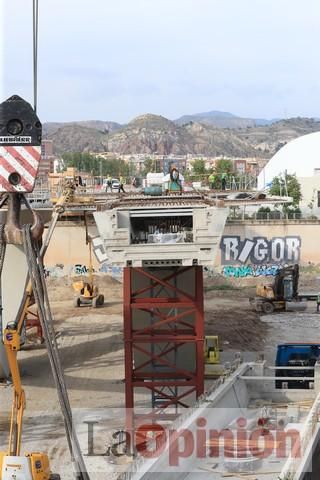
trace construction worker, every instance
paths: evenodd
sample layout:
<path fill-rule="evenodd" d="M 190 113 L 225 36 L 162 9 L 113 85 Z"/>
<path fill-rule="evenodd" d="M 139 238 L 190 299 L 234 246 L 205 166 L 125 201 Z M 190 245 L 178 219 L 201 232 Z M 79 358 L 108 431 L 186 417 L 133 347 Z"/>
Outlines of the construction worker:
<path fill-rule="evenodd" d="M 209 185 L 212 190 L 215 188 L 215 182 L 216 178 L 214 173 L 211 173 L 208 179 L 209 181 Z"/>
<path fill-rule="evenodd" d="M 317 307 L 317 313 L 319 313 L 320 309 L 320 291 L 317 296 L 317 301 L 316 299 Z"/>
<path fill-rule="evenodd" d="M 226 189 L 227 174 L 226 173 L 222 173 L 221 178 L 221 186 L 222 190 L 226 190 Z"/>
<path fill-rule="evenodd" d="M 107 178 L 106 188 L 106 192 L 108 192 L 108 188 L 110 188 L 110 192 L 112 192 L 112 179 L 110 175 L 108 175 Z"/>
<path fill-rule="evenodd" d="M 120 193 L 121 190 L 124 194 L 125 193 L 124 188 L 124 178 L 121 176 L 120 175 L 119 182 L 119 188 L 118 192 Z"/>

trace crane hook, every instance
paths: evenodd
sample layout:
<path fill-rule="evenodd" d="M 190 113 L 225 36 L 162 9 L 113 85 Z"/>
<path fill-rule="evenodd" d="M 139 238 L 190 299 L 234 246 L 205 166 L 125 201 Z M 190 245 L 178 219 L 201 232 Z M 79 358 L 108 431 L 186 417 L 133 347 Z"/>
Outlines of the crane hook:
<path fill-rule="evenodd" d="M 44 229 L 44 225 L 42 220 L 39 214 L 34 210 L 30 207 L 29 203 L 23 194 L 9 193 L 8 196 L 8 206 L 7 217 L 4 229 L 4 239 L 6 243 L 11 244 L 22 245 L 23 241 L 22 233 L 22 229 L 20 223 L 21 201 L 22 199 L 31 212 L 32 216 L 31 237 L 36 241 L 41 239 Z"/>

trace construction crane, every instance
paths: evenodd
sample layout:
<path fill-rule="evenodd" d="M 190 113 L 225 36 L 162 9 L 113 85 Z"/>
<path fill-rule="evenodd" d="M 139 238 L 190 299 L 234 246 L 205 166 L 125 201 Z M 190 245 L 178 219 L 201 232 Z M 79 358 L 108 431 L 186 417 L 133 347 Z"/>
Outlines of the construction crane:
<path fill-rule="evenodd" d="M 6 133 L 1 137 L 0 156 L 0 161 L 2 168 L 0 178 L 0 190 L 3 194 L 1 204 L 8 203 L 7 219 L 5 225 L 1 227 L 1 257 L 0 264 L 2 268 L 4 259 L 6 244 L 22 244 L 23 231 L 19 223 L 21 204 L 23 200 L 29 209 L 30 207 L 23 193 L 32 191 L 35 181 L 41 154 L 41 123 L 30 105 L 18 96 L 13 96 L 1 105 L 0 116 L 0 123 L 6 126 Z M 45 480 L 52 478 L 47 455 L 40 452 L 27 453 L 21 457 L 22 418 L 26 403 L 24 391 L 22 387 L 17 358 L 17 353 L 20 349 L 22 328 L 27 306 L 31 303 L 32 289 L 30 281 L 25 292 L 23 304 L 18 315 L 18 320 L 10 322 L 5 328 L 3 338 L 14 389 L 14 397 L 11 415 L 8 451 L 0 453 L 0 479 L 5 480 L 17 478 L 21 478 L 36 480 L 40 479 Z M 31 210 L 33 221 L 30 233 L 34 243 L 41 240 L 44 226 L 40 217 L 35 211 Z M 28 135 L 24 135 L 28 124 Z M 26 141 L 28 146 L 23 146 Z"/>
<path fill-rule="evenodd" d="M 17 356 L 21 346 L 21 335 L 30 305 L 34 304 L 34 298 L 31 280 L 28 280 L 17 318 L 15 322 L 8 323 L 4 331 L 3 339 L 14 389 L 14 396 L 11 414 L 8 448 L 7 452 L 0 452 L 0 479 L 14 478 L 15 472 L 18 466 L 25 471 L 31 471 L 31 475 L 32 480 L 58 480 L 60 476 L 50 472 L 49 462 L 47 454 L 39 452 L 27 453 L 23 456 L 20 456 L 22 435 L 23 415 L 26 405 L 25 393 L 22 386 Z M 41 258 L 43 258 L 46 252 L 59 217 L 64 212 L 65 206 L 70 199 L 70 193 L 74 188 L 68 183 L 65 187 L 62 195 L 56 203 L 53 212 L 48 231 L 40 250 Z M 9 462 L 15 466 L 8 468 L 8 462 Z M 18 457 L 22 463 L 17 463 Z"/>
<path fill-rule="evenodd" d="M 78 441 L 72 430 L 71 410 L 54 332 L 51 313 L 46 289 L 42 259 L 50 240 L 54 227 L 63 208 L 63 196 L 54 209 L 53 219 L 44 243 L 40 249 L 44 226 L 38 213 L 32 210 L 25 194 L 33 191 L 41 156 L 42 126 L 33 108 L 24 100 L 14 95 L 0 105 L 0 124 L 4 126 L 0 140 L 0 191 L 1 195 L 0 208 L 7 202 L 8 208 L 6 222 L 0 226 L 0 275 L 3 266 L 7 244 L 23 245 L 28 267 L 28 280 L 16 319 L 9 322 L 4 329 L 3 339 L 14 389 L 14 396 L 11 414 L 8 450 L 0 453 L 0 480 L 52 480 L 60 477 L 51 473 L 47 453 L 37 452 L 21 454 L 23 414 L 26 406 L 25 395 L 22 386 L 17 357 L 21 342 L 21 333 L 28 308 L 34 299 L 38 309 L 39 317 L 44 334 L 53 376 L 56 386 L 66 430 L 66 435 L 75 468 L 79 479 L 85 480 L 89 479 Z M 32 225 L 20 225 L 20 213 L 23 202 L 32 215 Z"/>

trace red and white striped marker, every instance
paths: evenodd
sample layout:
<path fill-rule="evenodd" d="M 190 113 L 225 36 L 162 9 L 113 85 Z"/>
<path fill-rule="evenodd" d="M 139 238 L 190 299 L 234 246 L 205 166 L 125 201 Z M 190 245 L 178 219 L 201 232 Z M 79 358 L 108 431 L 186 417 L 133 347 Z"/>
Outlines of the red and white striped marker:
<path fill-rule="evenodd" d="M 24 192 L 28 193 L 33 191 L 34 186 L 38 171 L 41 155 L 41 146 L 6 146 L 0 145 L 0 192 Z M 12 182 L 12 177 L 20 178 L 18 182 Z"/>

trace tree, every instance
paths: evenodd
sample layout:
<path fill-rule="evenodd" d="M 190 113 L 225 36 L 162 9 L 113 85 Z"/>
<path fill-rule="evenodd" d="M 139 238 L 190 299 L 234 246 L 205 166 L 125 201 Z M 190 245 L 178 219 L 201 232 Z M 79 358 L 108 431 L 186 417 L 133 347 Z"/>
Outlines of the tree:
<path fill-rule="evenodd" d="M 154 160 L 149 157 L 148 157 L 144 159 L 143 163 L 144 169 L 143 167 L 143 172 L 142 172 L 145 177 L 148 174 L 146 173 L 155 172 L 155 164 Z"/>
<path fill-rule="evenodd" d="M 124 160 L 115 158 L 111 158 L 105 159 L 101 157 L 95 156 L 88 153 L 66 153 L 62 155 L 65 169 L 68 167 L 75 167 L 79 171 L 86 172 L 92 175 L 97 176 L 105 176 L 110 175 L 113 177 L 123 176 L 126 177 L 129 175 L 129 166 Z"/>
<path fill-rule="evenodd" d="M 294 206 L 298 206 L 302 198 L 301 187 L 299 182 L 295 174 L 293 175 L 286 175 L 284 179 L 281 175 L 273 178 L 271 187 L 269 191 L 270 195 L 283 196 L 287 196 L 292 197 L 293 201 L 285 206 L 284 207 Z"/>
<path fill-rule="evenodd" d="M 195 175 L 206 175 L 207 173 L 207 171 L 205 165 L 205 161 L 202 159 L 197 159 L 192 162 L 192 166 L 193 172 Z"/>
<path fill-rule="evenodd" d="M 221 174 L 225 173 L 229 174 L 233 172 L 234 168 L 233 162 L 230 160 L 224 159 L 220 159 L 216 161 L 215 166 L 215 171 L 217 174 Z"/>

